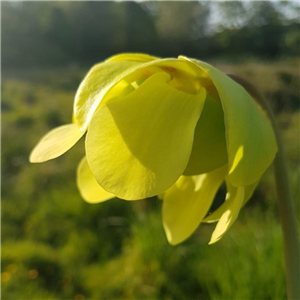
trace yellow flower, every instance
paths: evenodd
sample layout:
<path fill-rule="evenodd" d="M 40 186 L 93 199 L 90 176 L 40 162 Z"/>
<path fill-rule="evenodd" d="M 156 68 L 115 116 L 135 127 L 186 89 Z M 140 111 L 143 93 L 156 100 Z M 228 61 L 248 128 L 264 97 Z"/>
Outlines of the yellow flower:
<path fill-rule="evenodd" d="M 241 208 L 251 196 L 261 176 L 274 159 L 277 148 L 271 125 L 262 111 L 243 87 L 212 66 L 201 61 L 185 57 L 162 59 L 143 54 L 120 54 L 94 66 L 81 83 L 75 97 L 73 116 L 73 123 L 56 128 L 44 136 L 32 152 L 30 158 L 30 162 L 42 162 L 60 156 L 73 146 L 86 133 L 86 156 L 81 161 L 77 170 L 77 183 L 82 196 L 87 202 L 96 203 L 115 197 L 127 200 L 136 200 L 158 195 L 163 201 L 163 223 L 168 240 L 172 244 L 180 243 L 191 235 L 201 222 L 218 222 L 210 242 L 213 243 L 220 239 L 236 219 Z M 227 188 L 226 201 L 215 211 L 207 216 L 216 193 L 225 180 Z"/>

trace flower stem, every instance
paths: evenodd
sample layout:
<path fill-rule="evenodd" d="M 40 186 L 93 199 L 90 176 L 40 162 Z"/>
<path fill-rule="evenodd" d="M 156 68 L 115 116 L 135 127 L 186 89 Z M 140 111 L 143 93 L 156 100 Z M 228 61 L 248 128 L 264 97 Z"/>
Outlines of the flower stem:
<path fill-rule="evenodd" d="M 299 258 L 300 254 L 298 229 L 294 204 L 292 198 L 289 182 L 286 162 L 281 135 L 273 112 L 264 96 L 251 84 L 245 80 L 234 75 L 230 75 L 230 77 L 243 86 L 263 108 L 267 114 L 271 122 L 275 135 L 277 141 L 278 151 L 274 161 L 274 171 L 276 186 L 280 219 L 283 236 L 286 271 L 286 278 L 288 299 L 293 300 L 300 299 L 300 263 Z"/>

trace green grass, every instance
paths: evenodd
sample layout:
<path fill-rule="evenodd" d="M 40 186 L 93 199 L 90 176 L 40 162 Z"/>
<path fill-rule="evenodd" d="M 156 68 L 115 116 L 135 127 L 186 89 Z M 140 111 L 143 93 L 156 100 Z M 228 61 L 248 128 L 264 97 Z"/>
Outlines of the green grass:
<path fill-rule="evenodd" d="M 286 298 L 282 241 L 273 181 L 272 168 L 267 171 L 252 199 L 242 211 L 237 221 L 227 235 L 219 242 L 211 246 L 207 244 L 213 229 L 213 225 L 202 225 L 189 240 L 175 247 L 168 245 L 161 223 L 161 201 L 155 198 L 136 202 L 129 202 L 115 199 L 98 205 L 87 204 L 81 199 L 76 187 L 75 178 L 76 167 L 85 152 L 83 140 L 61 158 L 42 164 L 29 164 L 28 157 L 32 148 L 41 136 L 53 127 L 70 122 L 73 98 L 84 71 L 75 69 L 50 70 L 4 71 L 2 82 L 2 276 L 2 298 L 7 300 L 36 299 L 70 300 L 97 299 L 142 299 L 187 300 L 196 299 L 277 300 Z M 297 210 L 299 212 L 299 182 L 300 178 L 299 155 L 299 76 L 296 62 L 282 62 L 271 64 L 250 62 L 242 65 L 227 65 L 219 63 L 221 69 L 244 77 L 256 84 L 269 98 L 277 112 L 277 116 L 283 135 L 288 161 L 290 180 Z"/>

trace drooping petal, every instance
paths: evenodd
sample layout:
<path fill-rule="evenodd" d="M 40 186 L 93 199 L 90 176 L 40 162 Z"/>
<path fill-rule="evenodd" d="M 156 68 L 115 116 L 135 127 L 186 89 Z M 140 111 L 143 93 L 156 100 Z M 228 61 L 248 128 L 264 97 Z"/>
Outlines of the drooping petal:
<path fill-rule="evenodd" d="M 123 54 L 118 54 L 111 57 L 106 60 L 106 62 L 113 61 L 129 61 L 142 62 L 146 62 L 155 60 L 159 59 L 159 57 L 155 57 L 147 54 L 139 53 L 121 53 Z"/>
<path fill-rule="evenodd" d="M 169 86 L 167 82 L 171 77 L 165 73 L 158 73 L 150 77 L 137 89 L 126 97 L 109 102 L 105 105 L 101 106 L 92 119 L 86 139 L 86 152 L 89 165 L 99 184 L 106 190 L 121 198 L 128 200 L 135 200 L 153 196 L 169 188 L 179 177 L 183 172 L 186 166 L 191 152 L 195 127 L 203 108 L 205 97 L 205 90 L 201 89 L 197 95 L 191 95 L 177 90 Z"/>
<path fill-rule="evenodd" d="M 198 60 L 180 57 L 180 59 L 186 60 L 198 66 L 203 70 L 207 72 L 214 84 L 219 94 L 223 107 L 225 124 L 230 180 L 234 186 L 246 186 L 254 183 L 259 179 L 274 159 L 277 149 L 274 134 L 269 121 L 262 111 L 243 87 L 238 84 L 230 78 L 215 68 L 208 64 Z"/>
<path fill-rule="evenodd" d="M 227 208 L 220 218 L 210 240 L 209 244 L 212 244 L 216 242 L 221 239 L 237 218 L 240 210 L 243 204 L 245 195 L 244 188 L 245 187 L 237 187 L 235 192 L 231 193 L 230 195 L 230 199 L 227 200 L 228 204 Z"/>
<path fill-rule="evenodd" d="M 175 245 L 187 239 L 196 229 L 208 211 L 214 199 L 216 192 L 224 180 L 225 176 L 228 171 L 227 166 L 226 166 L 208 173 L 195 176 L 181 176 L 175 184 L 163 194 L 163 224 L 169 243 Z"/>
<path fill-rule="evenodd" d="M 96 203 L 103 202 L 110 199 L 115 197 L 114 195 L 110 193 L 105 191 L 97 182 L 91 171 L 86 159 L 86 157 L 84 157 L 80 162 L 77 169 L 77 185 L 79 189 L 81 195 L 83 199 L 87 202 L 92 203 Z"/>
<path fill-rule="evenodd" d="M 245 205 L 247 202 L 252 196 L 260 180 L 260 179 L 254 183 L 250 185 L 245 187 L 245 194 L 244 201 L 243 205 Z"/>
<path fill-rule="evenodd" d="M 228 178 L 227 177 L 226 184 L 227 190 L 226 199 L 224 203 L 214 211 L 205 218 L 204 218 L 202 222 L 211 223 L 217 222 L 225 212 L 228 208 L 230 204 L 230 200 L 233 200 L 233 196 L 232 195 L 236 193 L 237 188 L 231 185 Z M 259 180 L 253 184 L 245 187 L 244 186 L 245 192 L 245 193 L 243 205 L 247 204 L 246 203 L 251 197 L 258 184 Z"/>
<path fill-rule="evenodd" d="M 190 159 L 184 174 L 189 176 L 199 174 L 210 172 L 215 169 L 219 168 L 227 163 L 227 155 L 225 135 L 224 117 L 222 107 L 219 99 L 217 99 L 207 94 L 204 107 L 200 118 L 196 127 L 193 147 Z"/>
<path fill-rule="evenodd" d="M 47 133 L 38 143 L 32 151 L 30 155 L 29 161 L 33 163 L 38 163 L 47 161 L 55 158 L 63 154 L 67 151 L 83 136 L 85 132 L 80 130 L 80 128 L 75 124 L 68 124 L 56 128 Z"/>

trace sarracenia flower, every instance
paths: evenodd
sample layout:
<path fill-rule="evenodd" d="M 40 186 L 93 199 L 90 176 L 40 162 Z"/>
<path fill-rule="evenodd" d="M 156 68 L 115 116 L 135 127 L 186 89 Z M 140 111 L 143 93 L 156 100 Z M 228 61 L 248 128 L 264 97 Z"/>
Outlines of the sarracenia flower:
<path fill-rule="evenodd" d="M 212 236 L 210 243 L 218 241 L 235 221 L 241 209 L 251 196 L 261 176 L 274 159 L 277 148 L 272 128 L 264 113 L 242 86 L 212 66 L 201 61 L 185 57 L 162 59 L 143 54 L 120 54 L 94 66 L 80 84 L 74 100 L 73 122 L 52 130 L 42 138 L 32 152 L 30 158 L 30 162 L 43 162 L 57 157 L 68 151 L 87 131 L 85 144 L 86 155 L 79 164 L 77 171 L 77 182 L 81 195 L 87 202 L 96 203 L 116 197 L 127 200 L 137 200 L 158 195 L 163 204 L 163 225 L 170 244 L 177 244 L 189 237 L 202 222 L 218 222 Z M 224 181 L 228 191 L 224 203 L 212 213 L 208 214 L 216 193 Z"/>

